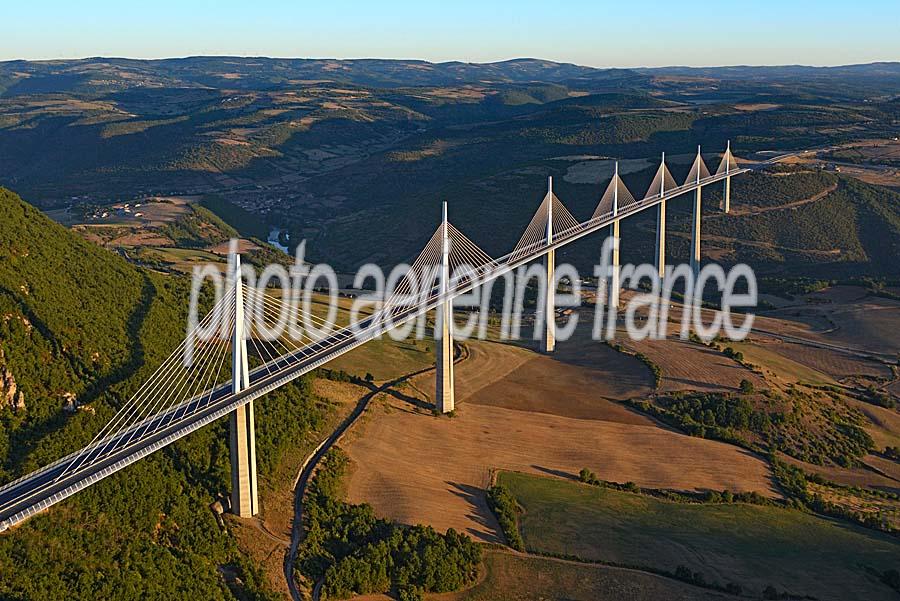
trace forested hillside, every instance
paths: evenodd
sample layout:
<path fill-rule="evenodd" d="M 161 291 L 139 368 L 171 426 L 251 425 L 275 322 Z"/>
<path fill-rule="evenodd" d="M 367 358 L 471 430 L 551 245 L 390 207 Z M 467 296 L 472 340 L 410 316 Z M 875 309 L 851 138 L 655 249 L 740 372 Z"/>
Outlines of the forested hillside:
<path fill-rule="evenodd" d="M 0 393 L 0 483 L 83 446 L 183 337 L 188 282 L 175 276 L 163 276 L 134 267 L 116 255 L 87 242 L 54 223 L 8 190 L 0 190 Z M 254 568 L 239 551 L 226 526 L 220 525 L 208 505 L 228 491 L 227 422 L 218 422 L 129 467 L 0 537 L 0 598 L 6 600 L 63 599 L 190 599 L 267 598 Z M 259 464 L 262 478 L 286 445 L 318 426 L 325 409 L 309 390 L 309 380 L 302 380 L 270 396 L 257 410 Z M 283 424 L 293 425 L 287 434 Z"/>
<path fill-rule="evenodd" d="M 731 258 L 747 262 L 762 271 L 826 277 L 879 276 L 897 276 L 900 272 L 896 259 L 900 254 L 900 194 L 889 189 L 825 173 L 817 174 L 799 173 L 779 176 L 755 174 L 735 187 L 734 204 L 741 212 L 704 221 L 704 235 L 712 238 L 710 246 L 734 249 Z M 759 210 L 760 206 L 776 210 Z M 787 207 L 776 207 L 789 203 Z"/>

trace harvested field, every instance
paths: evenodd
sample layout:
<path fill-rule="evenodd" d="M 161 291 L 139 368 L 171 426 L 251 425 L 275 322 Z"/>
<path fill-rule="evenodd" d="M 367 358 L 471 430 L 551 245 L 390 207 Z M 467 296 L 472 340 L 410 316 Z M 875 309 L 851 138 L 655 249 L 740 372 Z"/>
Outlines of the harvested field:
<path fill-rule="evenodd" d="M 816 341 L 891 354 L 900 351 L 900 342 L 891 334 L 900 328 L 900 301 L 870 296 L 862 288 L 850 286 L 837 286 L 823 291 L 800 297 L 806 305 L 794 305 L 767 312 L 765 316 L 759 316 L 756 325 L 765 330 L 779 332 Z"/>
<path fill-rule="evenodd" d="M 872 470 L 863 467 L 853 468 L 845 468 L 834 466 L 821 466 L 807 463 L 786 455 L 780 454 L 781 459 L 804 470 L 805 472 L 819 475 L 828 480 L 842 485 L 864 487 L 900 492 L 900 481 L 880 474 Z M 880 458 L 869 455 L 862 459 L 867 464 Z"/>
<path fill-rule="evenodd" d="M 900 379 L 890 384 L 886 387 L 887 391 L 895 396 L 900 397 Z"/>
<path fill-rule="evenodd" d="M 359 377 L 364 377 L 367 373 L 372 374 L 375 381 L 385 381 L 434 365 L 433 342 L 412 340 L 394 341 L 386 337 L 379 340 L 373 340 L 343 355 L 328 363 L 327 368 L 343 370 Z"/>
<path fill-rule="evenodd" d="M 890 377 L 890 369 L 884 364 L 824 348 L 818 348 L 796 343 L 771 340 L 771 344 L 767 345 L 768 349 L 793 361 L 809 367 L 837 379 L 858 375 L 877 377 Z"/>
<path fill-rule="evenodd" d="M 798 297 L 798 300 L 805 302 L 809 299 L 813 302 L 818 302 L 826 300 L 832 303 L 852 303 L 861 300 L 867 296 L 867 292 L 863 287 L 855 286 L 838 285 L 826 288 L 822 290 Z"/>
<path fill-rule="evenodd" d="M 848 397 L 847 404 L 865 414 L 871 422 L 872 425 L 866 428 L 873 439 L 877 448 L 881 449 L 887 446 L 900 446 L 900 413 L 895 409 L 884 408 Z"/>
<path fill-rule="evenodd" d="M 851 345 L 883 353 L 900 353 L 900 342 L 894 334 L 900 330 L 900 302 L 879 298 L 870 298 L 863 302 L 845 307 L 828 314 L 829 318 L 835 322 L 837 329 L 826 337 L 828 341 L 837 343 L 844 342 Z"/>
<path fill-rule="evenodd" d="M 760 367 L 768 380 L 785 384 L 803 382 L 821 385 L 832 385 L 836 383 L 834 379 L 826 374 L 801 363 L 792 360 L 776 352 L 773 348 L 777 349 L 783 343 L 779 340 L 771 338 L 753 336 L 752 342 L 729 343 L 735 350 L 743 353 L 746 362 Z"/>
<path fill-rule="evenodd" d="M 652 378 L 647 368 L 636 359 L 622 354 L 601 343 L 591 341 L 580 352 L 567 342 L 559 347 L 558 353 L 552 356 L 539 355 L 517 347 L 486 342 L 467 343 L 471 356 L 457 367 L 457 400 L 478 404 L 585 419 L 599 419 L 624 423 L 647 424 L 647 419 L 607 399 L 621 400 L 652 393 Z M 578 367 L 575 363 L 593 367 Z M 422 384 L 419 388 L 431 391 Z"/>
<path fill-rule="evenodd" d="M 256 250 L 260 248 L 258 244 L 246 239 L 242 238 L 238 240 L 238 244 L 237 253 L 247 253 L 253 250 Z M 208 248 L 207 251 L 217 255 L 227 256 L 230 248 L 230 242 L 226 241 Z"/>
<path fill-rule="evenodd" d="M 670 338 L 663 340 L 645 340 L 637 342 L 622 339 L 622 345 L 631 350 L 644 353 L 662 370 L 662 380 L 659 391 L 666 392 L 682 390 L 719 391 L 737 389 L 744 378 L 759 387 L 766 387 L 765 381 L 754 372 L 711 348 L 693 342 Z"/>
<path fill-rule="evenodd" d="M 153 231 L 137 231 L 137 232 L 118 237 L 108 242 L 108 245 L 115 247 L 158 246 L 169 246 L 173 245 L 172 240 Z"/>
<path fill-rule="evenodd" d="M 877 470 L 895 481 L 895 488 L 900 489 L 900 463 L 881 456 L 870 454 L 863 459 L 864 463 L 873 469 Z"/>
<path fill-rule="evenodd" d="M 523 348 L 509 344 L 504 344 L 485 341 L 467 341 L 465 345 L 468 352 L 468 357 L 464 362 L 460 363 L 455 372 L 456 378 L 456 388 L 458 400 L 465 400 L 484 388 L 493 384 L 509 375 L 522 365 L 533 360 L 537 356 L 532 352 Z"/>
<path fill-rule="evenodd" d="M 442 531 L 451 526 L 485 541 L 497 541 L 497 526 L 486 505 L 483 490 L 490 483 L 492 469 L 501 469 L 573 477 L 582 467 L 590 467 L 606 480 L 637 482 L 639 486 L 685 490 L 728 489 L 736 491 L 755 490 L 770 496 L 776 496 L 767 464 L 748 452 L 725 443 L 690 437 L 654 426 L 579 419 L 480 405 L 470 400 L 459 409 L 455 418 L 435 417 L 410 410 L 405 404 L 396 403 L 387 409 L 375 407 L 359 437 L 344 446 L 357 466 L 348 483 L 349 501 L 371 503 L 378 514 L 406 523 L 427 523 Z"/>

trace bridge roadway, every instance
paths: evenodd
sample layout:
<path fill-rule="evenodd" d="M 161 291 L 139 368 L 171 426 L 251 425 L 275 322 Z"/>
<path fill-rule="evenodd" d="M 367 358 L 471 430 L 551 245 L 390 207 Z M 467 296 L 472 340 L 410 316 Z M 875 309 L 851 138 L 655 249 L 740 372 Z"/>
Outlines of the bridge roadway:
<path fill-rule="evenodd" d="M 251 373 L 250 386 L 236 395 L 231 392 L 231 383 L 222 384 L 162 413 L 148 418 L 125 432 L 94 444 L 76 460 L 77 452 L 7 484 L 0 489 L 0 532 L 5 530 L 159 449 L 226 415 L 238 407 L 252 401 L 395 327 L 414 319 L 451 299 L 540 257 L 550 251 L 605 228 L 614 222 L 655 206 L 662 201 L 686 194 L 700 187 L 723 181 L 727 175 L 718 174 L 668 190 L 664 195 L 639 200 L 618 212 L 596 217 L 555 235 L 552 245 L 540 242 L 518 250 L 478 268 L 471 276 L 461 280 L 442 296 L 434 288 L 426 299 L 414 307 L 394 307 L 387 311 L 380 311 L 365 320 L 354 330 L 348 327 L 334 332 L 320 340 L 257 368 Z M 791 153 L 760 162 L 754 169 L 797 155 Z M 742 168 L 730 172 L 727 177 L 737 176 L 752 169 Z M 272 368 L 285 363 L 289 364 L 270 373 Z"/>

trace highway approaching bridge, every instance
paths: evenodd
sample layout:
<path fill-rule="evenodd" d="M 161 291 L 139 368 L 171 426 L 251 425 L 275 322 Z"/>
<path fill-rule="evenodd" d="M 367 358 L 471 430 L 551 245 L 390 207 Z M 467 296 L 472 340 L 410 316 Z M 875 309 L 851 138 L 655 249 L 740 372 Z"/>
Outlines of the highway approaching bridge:
<path fill-rule="evenodd" d="M 182 358 L 183 342 L 86 447 L 0 488 L 0 532 L 7 529 L 155 451 L 226 415 L 231 415 L 232 512 L 244 517 L 257 513 L 253 400 L 383 334 L 436 309 L 444 316 L 438 321 L 436 409 L 444 413 L 454 409 L 452 332 L 449 325 L 454 298 L 543 256 L 549 275 L 553 274 L 556 249 L 607 227 L 617 239 L 621 220 L 653 207 L 657 209 L 657 263 L 661 274 L 664 270 L 666 201 L 693 191 L 692 247 L 691 264 L 696 276 L 700 263 L 701 194 L 704 186 L 721 182 L 725 188 L 720 209 L 729 211 L 731 178 L 750 170 L 737 164 L 728 146 L 715 173 L 709 172 L 699 151 L 685 182 L 677 186 L 663 159 L 646 195 L 640 200 L 633 198 L 616 171 L 592 216 L 582 223 L 575 219 L 552 192 L 552 181 L 538 210 L 514 250 L 501 258 L 491 258 L 447 221 L 446 203 L 441 223 L 410 269 L 412 274 L 423 275 L 434 269 L 441 273 L 440 284 L 417 291 L 413 302 L 399 302 L 396 293 L 359 324 L 335 328 L 323 336 L 306 335 L 298 340 L 264 341 L 245 330 L 244 303 L 265 315 L 280 315 L 276 300 L 242 283 L 239 260 L 235 261 L 229 291 L 197 326 L 204 328 L 217 321 L 228 325 L 226 334 L 198 345 L 194 360 L 187 366 Z M 552 351 L 554 344 L 554 319 L 544 319 L 542 349 Z M 554 315 L 553 286 L 547 286 L 542 306 L 545 315 Z M 254 348 L 261 365 L 248 369 L 248 344 Z M 613 290 L 617 293 L 618 252 L 613 253 Z M 333 325 L 314 315 L 303 315 L 304 319 L 325 326 Z M 772 164 L 790 155 L 782 155 L 760 164 Z M 445 276 L 456 269 L 453 280 Z"/>

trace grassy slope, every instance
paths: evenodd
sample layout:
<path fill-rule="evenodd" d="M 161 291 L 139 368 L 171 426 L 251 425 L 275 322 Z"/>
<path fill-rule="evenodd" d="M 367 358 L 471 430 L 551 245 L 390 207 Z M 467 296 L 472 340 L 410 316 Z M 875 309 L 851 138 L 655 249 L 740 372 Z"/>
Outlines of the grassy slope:
<path fill-rule="evenodd" d="M 796 594 L 810 594 L 822 599 L 890 599 L 895 594 L 865 571 L 868 566 L 882 571 L 894 567 L 900 557 L 900 544 L 895 540 L 840 522 L 823 519 L 792 510 L 739 504 L 717 505 L 679 504 L 630 493 L 514 473 L 503 473 L 499 481 L 508 486 L 524 509 L 519 522 L 529 551 L 577 556 L 586 559 L 652 567 L 672 571 L 680 564 L 703 573 L 708 581 L 733 582 L 758 593 L 769 584 Z"/>

